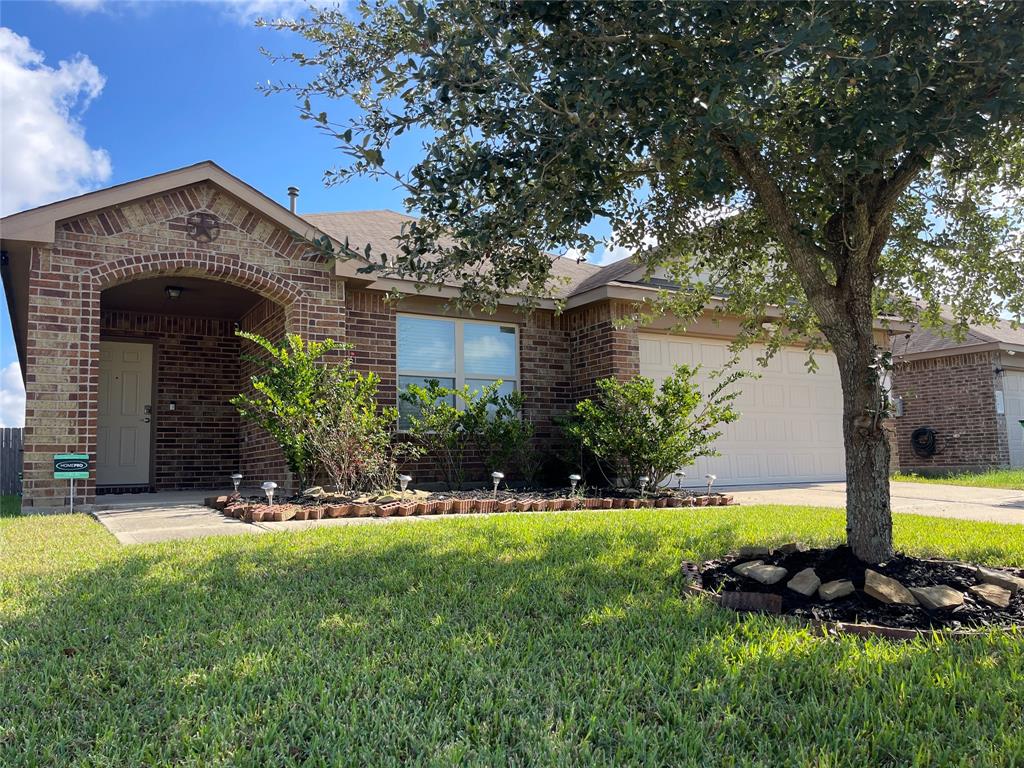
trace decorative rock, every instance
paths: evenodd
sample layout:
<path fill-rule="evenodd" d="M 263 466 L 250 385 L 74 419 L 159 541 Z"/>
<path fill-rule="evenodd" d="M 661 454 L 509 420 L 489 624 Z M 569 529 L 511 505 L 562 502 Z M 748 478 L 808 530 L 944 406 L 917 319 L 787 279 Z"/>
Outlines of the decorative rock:
<path fill-rule="evenodd" d="M 749 569 L 746 575 L 755 580 L 763 584 L 768 585 L 776 584 L 788 575 L 787 569 L 773 565 L 763 564 Z"/>
<path fill-rule="evenodd" d="M 739 548 L 738 553 L 741 557 L 753 557 L 766 556 L 771 554 L 770 548 L 762 546 L 746 546 Z"/>
<path fill-rule="evenodd" d="M 865 569 L 865 577 L 864 592 L 882 603 L 891 604 L 916 605 L 917 601 L 912 593 L 897 580 L 878 573 L 870 569 Z"/>
<path fill-rule="evenodd" d="M 1007 572 L 978 566 L 975 570 L 976 576 L 983 582 L 987 584 L 992 584 L 1001 587 L 1010 591 L 1011 595 L 1016 594 L 1019 590 L 1024 589 L 1024 578 L 1023 578 Z"/>
<path fill-rule="evenodd" d="M 994 607 L 1001 608 L 1007 608 L 1012 594 L 1009 590 L 994 584 L 982 584 L 970 587 L 969 591 L 973 596 Z"/>
<path fill-rule="evenodd" d="M 817 591 L 822 600 L 831 601 L 852 594 L 855 590 L 853 583 L 849 580 L 835 580 L 821 585 Z"/>
<path fill-rule="evenodd" d="M 807 597 L 813 596 L 821 585 L 821 580 L 817 575 L 813 568 L 808 567 L 798 572 L 787 584 L 788 588 L 798 593 Z"/>
<path fill-rule="evenodd" d="M 780 546 L 776 550 L 776 552 L 786 555 L 806 551 L 807 547 L 801 542 L 790 542 Z"/>
<path fill-rule="evenodd" d="M 324 489 L 320 486 L 314 486 L 304 490 L 302 495 L 308 498 L 314 499 L 318 499 L 326 495 Z"/>
<path fill-rule="evenodd" d="M 753 560 L 755 561 L 744 562 L 733 567 L 733 572 L 743 576 L 748 576 L 751 569 L 760 566 L 764 564 L 763 560 Z"/>
<path fill-rule="evenodd" d="M 932 610 L 946 610 L 962 605 L 964 600 L 964 594 L 946 585 L 926 587 L 913 587 L 909 589 L 925 608 Z"/>

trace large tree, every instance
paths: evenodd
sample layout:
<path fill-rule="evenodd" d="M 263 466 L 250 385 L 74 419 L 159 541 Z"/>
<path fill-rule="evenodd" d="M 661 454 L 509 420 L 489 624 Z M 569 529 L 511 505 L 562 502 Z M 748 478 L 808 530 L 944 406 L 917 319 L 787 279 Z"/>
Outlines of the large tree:
<path fill-rule="evenodd" d="M 651 268 L 662 267 L 687 289 L 662 294 L 658 308 L 691 318 L 714 296 L 724 299 L 722 310 L 745 318 L 742 341 L 763 340 L 770 350 L 796 340 L 833 349 L 841 372 L 848 489 L 848 540 L 857 556 L 878 562 L 893 554 L 888 479 L 889 447 L 883 425 L 888 403 L 879 375 L 887 357 L 872 328 L 885 315 L 936 321 L 944 310 L 961 324 L 1023 313 L 1020 189 L 1024 188 L 1024 8 L 1021 2 L 499 2 L 448 0 L 423 4 L 412 1 L 361 7 L 352 19 L 339 11 L 321 11 L 308 21 L 281 25 L 311 41 L 313 52 L 285 57 L 313 70 L 310 80 L 277 86 L 300 96 L 304 116 L 340 140 L 349 160 L 326 177 L 335 183 L 356 174 L 389 176 L 406 189 L 408 206 L 424 215 L 384 266 L 426 283 L 459 277 L 467 300 L 486 301 L 505 291 L 540 294 L 549 280 L 552 249 L 591 250 L 594 220 L 608 220 L 617 240 Z M 422 152 L 410 168 L 390 160 L 404 133 L 423 141 Z M 320 111 L 326 97 L 355 103 L 344 120 Z"/>

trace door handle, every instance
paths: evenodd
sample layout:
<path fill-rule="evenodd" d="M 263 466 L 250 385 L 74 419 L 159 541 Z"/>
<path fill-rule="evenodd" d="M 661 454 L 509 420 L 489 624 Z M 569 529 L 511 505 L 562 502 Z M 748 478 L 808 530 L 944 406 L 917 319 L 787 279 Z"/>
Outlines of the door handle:
<path fill-rule="evenodd" d="M 148 417 L 145 417 L 141 420 L 145 423 L 149 423 L 151 422 L 151 418 L 147 416 Z"/>

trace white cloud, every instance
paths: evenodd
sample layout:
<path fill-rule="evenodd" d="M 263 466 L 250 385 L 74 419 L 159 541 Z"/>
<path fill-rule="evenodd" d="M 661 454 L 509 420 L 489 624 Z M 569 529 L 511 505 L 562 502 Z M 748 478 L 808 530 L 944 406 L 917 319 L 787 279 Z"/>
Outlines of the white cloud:
<path fill-rule="evenodd" d="M 596 249 L 587 255 L 578 249 L 572 248 L 568 249 L 565 255 L 567 258 L 578 259 L 582 256 L 586 256 L 586 262 L 598 266 L 605 266 L 633 256 L 637 249 L 625 246 L 617 242 L 616 234 L 614 230 L 609 237 Z M 651 235 L 647 235 L 644 239 L 644 246 L 657 245 L 657 239 Z"/>
<path fill-rule="evenodd" d="M 25 407 L 25 393 L 18 362 L 13 362 L 0 370 L 0 427 L 24 427 Z"/>
<path fill-rule="evenodd" d="M 219 0 L 215 5 L 221 6 L 229 16 L 244 24 L 248 24 L 260 18 L 270 21 L 281 19 L 294 19 L 309 15 L 309 3 L 304 0 Z"/>
<path fill-rule="evenodd" d="M 100 10 L 106 0 L 56 0 L 59 5 L 67 7 L 77 11 L 88 12 Z"/>
<path fill-rule="evenodd" d="M 310 2 L 306 0 L 186 0 L 192 4 L 218 8 L 227 17 L 242 24 L 249 25 L 259 18 L 269 21 L 281 19 L 294 19 L 309 15 Z M 77 12 L 85 13 L 96 12 L 106 12 L 110 13 L 129 10 L 139 13 L 154 5 L 161 0 L 56 0 L 59 4 Z M 344 4 L 339 0 L 312 0 L 317 5 Z"/>
<path fill-rule="evenodd" d="M 5 214 L 86 192 L 109 179 L 111 172 L 110 157 L 105 150 L 92 148 L 86 140 L 79 115 L 103 89 L 106 80 L 88 57 L 80 54 L 54 68 L 44 65 L 44 54 L 32 48 L 29 39 L 0 26 L 0 212 Z"/>

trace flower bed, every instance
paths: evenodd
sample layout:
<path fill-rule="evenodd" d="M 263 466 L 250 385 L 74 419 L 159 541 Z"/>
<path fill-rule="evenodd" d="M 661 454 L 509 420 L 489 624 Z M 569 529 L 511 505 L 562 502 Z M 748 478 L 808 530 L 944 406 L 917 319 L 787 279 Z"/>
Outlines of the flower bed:
<path fill-rule="evenodd" d="M 326 518 L 367 517 L 402 517 L 416 515 L 478 514 L 536 511 L 553 511 L 587 509 L 621 509 L 726 506 L 734 503 L 733 497 L 722 494 L 698 495 L 677 491 L 642 497 L 626 495 L 616 491 L 596 496 L 567 495 L 564 490 L 510 491 L 504 490 L 497 493 L 481 490 L 426 493 L 421 491 L 375 497 L 349 498 L 324 494 L 314 498 L 303 496 L 272 505 L 257 497 L 223 496 L 207 498 L 206 504 L 228 516 L 250 522 L 281 522 L 291 520 L 316 520 Z"/>

